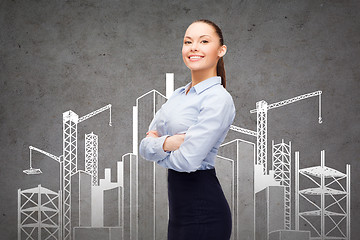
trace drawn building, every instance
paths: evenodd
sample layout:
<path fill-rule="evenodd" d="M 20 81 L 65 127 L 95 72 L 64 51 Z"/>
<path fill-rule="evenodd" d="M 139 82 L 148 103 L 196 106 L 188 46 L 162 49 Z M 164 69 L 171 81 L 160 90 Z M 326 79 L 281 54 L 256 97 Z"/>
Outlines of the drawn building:
<path fill-rule="evenodd" d="M 154 240 L 166 238 L 167 234 L 168 214 L 168 208 L 163 206 L 168 206 L 167 191 L 167 169 L 154 162 L 149 161 L 138 155 L 137 176 L 137 211 L 138 217 L 137 219 L 138 239 L 145 239 Z M 145 134 L 148 130 L 149 124 L 157 112 L 166 101 L 166 97 L 155 90 L 153 90 L 139 97 L 136 101 L 135 112 L 136 110 L 137 128 L 137 138 L 140 142 L 145 136 Z M 139 142 L 135 144 L 138 146 Z"/>
<path fill-rule="evenodd" d="M 215 163 L 216 173 L 230 207 L 232 214 L 232 220 L 233 222 L 231 239 L 235 240 L 240 238 L 245 239 L 254 239 L 254 233 L 255 229 L 254 222 L 255 211 L 254 200 L 254 173 L 255 151 L 255 144 L 244 140 L 237 139 L 220 145 Z"/>
<path fill-rule="evenodd" d="M 269 186 L 261 191 L 256 193 L 256 229 L 255 240 L 268 240 L 268 236 L 270 232 L 285 229 L 284 198 L 285 194 L 285 190 L 283 186 Z"/>
<path fill-rule="evenodd" d="M 72 220 L 71 225 L 74 229 L 76 227 L 87 226 L 91 226 L 91 175 L 83 170 L 78 170 L 75 174 L 71 176 L 71 205 L 72 203 L 71 220 Z"/>
<path fill-rule="evenodd" d="M 92 179 L 89 175 L 86 180 L 87 186 L 91 186 L 91 198 L 89 195 L 88 200 L 91 200 L 91 225 L 82 225 L 78 227 L 74 227 L 74 239 L 83 240 L 81 239 L 95 240 L 100 239 L 107 240 L 118 239 L 123 234 L 122 227 L 122 201 L 122 182 L 123 170 L 122 161 L 117 161 L 117 182 L 111 182 L 111 168 L 105 168 L 105 179 L 99 179 L 99 186 L 92 186 Z M 84 170 L 82 174 L 88 174 Z M 81 199 L 77 200 L 81 202 Z"/>
<path fill-rule="evenodd" d="M 123 225 L 123 239 L 134 240 L 139 239 L 137 234 L 138 230 L 137 221 L 138 203 L 137 198 L 138 193 L 137 190 L 138 185 L 137 178 L 137 170 L 138 160 L 136 155 L 132 153 L 129 153 L 122 156 L 123 168 L 123 189 L 122 187 L 123 192 L 122 194 L 123 198 L 122 207 L 123 205 L 122 211 L 123 221 L 122 219 Z"/>

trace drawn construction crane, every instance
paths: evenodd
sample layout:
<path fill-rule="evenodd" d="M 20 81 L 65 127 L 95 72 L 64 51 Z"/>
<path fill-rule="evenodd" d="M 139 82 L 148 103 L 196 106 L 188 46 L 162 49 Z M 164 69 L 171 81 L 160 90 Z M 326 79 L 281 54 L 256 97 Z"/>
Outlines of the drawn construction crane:
<path fill-rule="evenodd" d="M 62 187 L 62 178 L 63 160 L 62 155 L 60 156 L 56 156 L 38 148 L 31 146 L 29 146 L 30 152 L 29 150 L 30 157 L 29 155 L 30 164 L 30 168 L 25 170 L 23 170 L 23 172 L 29 175 L 32 174 L 41 174 L 42 172 L 41 170 L 36 168 L 32 168 L 32 150 L 34 150 L 43 154 L 51 158 L 56 161 L 60 164 L 59 168 L 60 172 L 59 177 L 60 175 L 59 188 L 61 191 Z"/>
<path fill-rule="evenodd" d="M 38 229 L 37 234 L 37 238 L 40 240 L 42 239 L 42 233 L 41 229 L 44 228 L 49 235 L 50 233 L 49 237 L 53 237 L 58 240 L 62 239 L 62 231 L 61 204 L 62 200 L 61 187 L 62 182 L 61 178 L 62 176 L 61 172 L 63 163 L 62 156 L 56 156 L 38 148 L 29 145 L 29 154 L 30 168 L 22 171 L 28 175 L 35 174 L 40 174 L 43 172 L 39 169 L 32 167 L 32 150 L 39 152 L 47 156 L 60 163 L 60 189 L 58 194 L 47 189 L 43 188 L 39 184 L 38 188 L 28 189 L 22 191 L 18 190 L 18 208 L 19 214 L 26 214 L 27 210 L 25 211 L 23 208 L 27 203 L 21 204 L 21 197 L 28 198 L 26 202 L 30 201 L 37 205 L 39 210 L 37 211 L 49 211 L 49 208 L 39 207 L 42 206 L 41 199 L 42 199 L 41 195 L 46 196 L 49 201 L 44 203 L 45 205 L 51 203 L 52 207 L 55 207 L 55 209 L 50 209 L 50 211 L 55 211 L 54 215 L 50 217 L 46 213 L 42 212 L 38 212 L 39 218 L 37 219 L 31 218 L 35 222 L 32 224 L 24 224 L 25 221 L 18 220 L 18 239 L 21 239 L 21 233 L 26 233 L 28 237 L 27 239 L 34 239 L 36 238 L 34 231 L 28 232 L 24 231 L 24 228 L 30 226 L 36 226 Z M 38 202 L 36 203 L 27 197 L 25 193 L 38 193 Z M 51 220 L 57 213 L 59 217 L 59 221 L 57 225 Z M 45 228 L 57 228 L 60 230 L 55 232 L 58 234 L 58 239 L 54 231 L 53 233 Z M 59 206 L 58 209 L 53 202 L 57 197 Z M 45 224 L 46 221 L 51 221 L 54 225 Z M 46 215 L 45 221 L 39 216 Z"/>
<path fill-rule="evenodd" d="M 64 162 L 63 167 L 63 228 L 63 234 L 64 240 L 71 240 L 71 175 L 77 172 L 77 125 L 82 122 L 108 109 L 110 113 L 110 117 L 109 126 L 112 126 L 111 119 L 111 104 L 110 104 L 103 107 L 84 116 L 79 118 L 77 114 L 70 110 L 63 113 L 63 158 Z"/>
<path fill-rule="evenodd" d="M 43 172 L 40 169 L 32 168 L 32 151 L 30 150 L 34 150 L 44 154 L 45 155 L 55 160 L 60 163 L 62 163 L 61 156 L 56 156 L 38 148 L 31 146 L 29 146 L 30 151 L 30 168 L 22 171 L 27 174 L 40 174 Z"/>
<path fill-rule="evenodd" d="M 250 110 L 250 113 L 254 113 L 257 112 L 257 131 L 254 131 L 242 128 L 232 125 L 230 127 L 232 130 L 257 137 L 257 154 L 256 159 L 257 157 L 256 164 L 258 165 L 262 165 L 264 175 L 268 174 L 267 173 L 267 111 L 274 108 L 281 107 L 294 102 L 315 96 L 319 96 L 319 123 L 322 123 L 321 114 L 321 97 L 322 91 L 317 91 L 310 93 L 301 95 L 296 97 L 271 104 L 268 104 L 266 101 L 262 100 L 256 103 L 256 109 Z"/>
<path fill-rule="evenodd" d="M 30 150 L 36 150 L 52 158 L 57 161 L 62 165 L 60 168 L 60 189 L 62 189 L 63 203 L 62 211 L 63 237 L 64 240 L 71 240 L 71 176 L 77 172 L 77 125 L 82 122 L 108 109 L 110 113 L 110 118 L 109 125 L 112 126 L 111 119 L 111 103 L 82 117 L 79 118 L 77 114 L 70 110 L 63 113 L 63 152 L 62 156 L 58 157 L 37 148 L 30 146 Z M 32 168 L 31 161 L 31 151 L 30 152 L 30 169 L 22 171 L 27 174 L 38 174 L 42 173 L 40 169 Z"/>

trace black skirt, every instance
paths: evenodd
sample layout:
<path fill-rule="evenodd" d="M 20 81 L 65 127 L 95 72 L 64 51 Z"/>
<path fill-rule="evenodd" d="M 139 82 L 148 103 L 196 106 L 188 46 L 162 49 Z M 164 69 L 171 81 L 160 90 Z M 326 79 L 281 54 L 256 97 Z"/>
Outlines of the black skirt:
<path fill-rule="evenodd" d="M 184 172 L 179 172 L 168 168 L 168 189 L 169 211 L 168 234 L 168 240 L 229 240 L 231 235 L 232 227 L 232 221 L 231 212 L 229 206 L 217 177 L 215 169 L 199 170 L 190 173 Z"/>

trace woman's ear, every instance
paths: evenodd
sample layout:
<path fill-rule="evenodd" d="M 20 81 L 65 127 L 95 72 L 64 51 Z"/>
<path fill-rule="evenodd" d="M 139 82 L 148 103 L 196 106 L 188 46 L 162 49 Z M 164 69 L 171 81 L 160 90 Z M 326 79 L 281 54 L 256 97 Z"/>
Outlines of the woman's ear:
<path fill-rule="evenodd" d="M 227 50 L 227 46 L 226 45 L 222 45 L 220 48 L 219 53 L 219 55 L 218 55 L 220 58 L 224 56 L 226 54 Z"/>

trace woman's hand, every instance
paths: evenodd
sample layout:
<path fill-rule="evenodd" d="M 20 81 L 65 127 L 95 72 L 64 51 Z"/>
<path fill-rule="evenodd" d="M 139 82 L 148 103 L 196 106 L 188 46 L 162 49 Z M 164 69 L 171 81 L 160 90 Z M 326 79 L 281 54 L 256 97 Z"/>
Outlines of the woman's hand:
<path fill-rule="evenodd" d="M 164 142 L 163 147 L 164 151 L 172 151 L 177 150 L 184 141 L 185 136 L 185 132 L 184 134 L 176 134 L 172 136 L 167 137 Z"/>
<path fill-rule="evenodd" d="M 149 131 L 146 133 L 148 135 L 145 137 L 159 137 L 157 131 L 158 130 L 153 130 Z"/>
<path fill-rule="evenodd" d="M 181 134 L 176 134 L 172 136 L 167 137 L 164 142 L 163 146 L 163 150 L 166 151 L 172 151 L 177 150 L 184 141 L 185 135 L 185 133 Z M 159 137 L 158 132 L 155 130 L 151 130 L 146 133 L 148 135 L 145 137 Z"/>

